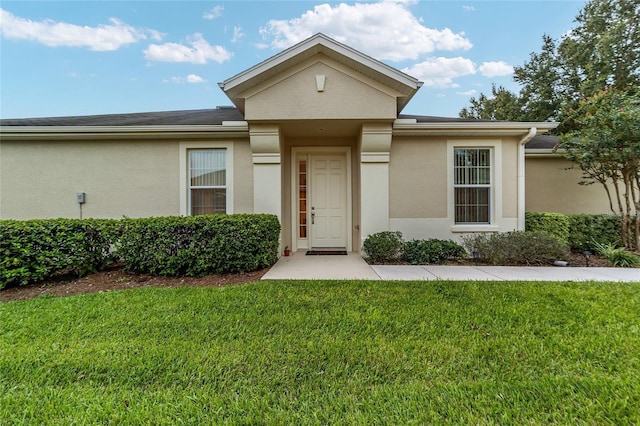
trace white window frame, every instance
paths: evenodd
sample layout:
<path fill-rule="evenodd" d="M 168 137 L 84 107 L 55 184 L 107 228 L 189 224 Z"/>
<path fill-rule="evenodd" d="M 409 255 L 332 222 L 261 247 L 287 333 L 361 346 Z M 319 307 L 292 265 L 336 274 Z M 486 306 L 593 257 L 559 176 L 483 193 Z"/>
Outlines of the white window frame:
<path fill-rule="evenodd" d="M 234 185 L 233 178 L 234 174 L 233 167 L 234 162 L 233 157 L 233 142 L 192 141 L 194 142 L 181 142 L 179 145 L 179 155 L 180 167 L 179 171 L 180 187 L 180 215 L 185 216 L 191 215 L 191 187 L 189 179 L 189 150 L 226 149 L 226 175 L 225 179 L 226 185 L 226 214 L 234 214 L 234 205 L 233 201 L 234 197 Z"/>
<path fill-rule="evenodd" d="M 492 207 L 493 185 L 493 167 L 494 169 L 492 150 L 491 148 L 473 147 L 456 147 L 454 150 L 454 196 L 454 220 L 456 225 L 486 225 L 491 224 L 492 216 L 491 217 Z M 456 152 L 461 150 L 472 151 L 484 151 L 488 152 L 489 168 L 489 183 L 456 183 L 456 178 L 458 174 L 456 171 L 456 165 L 455 160 L 456 156 Z M 457 190 L 462 188 L 477 189 L 488 189 L 488 202 L 486 215 L 487 217 L 487 222 L 473 221 L 457 221 L 456 214 L 459 203 L 458 205 L 456 198 Z M 480 167 L 486 167 L 484 166 L 474 166 L 472 167 L 464 167 L 464 172 L 467 176 L 472 173 L 477 173 Z"/>
<path fill-rule="evenodd" d="M 478 232 L 494 232 L 499 230 L 501 225 L 502 211 L 502 141 L 498 140 L 448 140 L 447 145 L 448 193 L 449 194 L 448 209 L 448 219 L 451 224 L 450 230 L 455 233 Z M 491 169 L 490 173 L 489 206 L 489 223 L 456 223 L 455 218 L 455 149 L 489 149 L 490 153 L 490 163 Z"/>

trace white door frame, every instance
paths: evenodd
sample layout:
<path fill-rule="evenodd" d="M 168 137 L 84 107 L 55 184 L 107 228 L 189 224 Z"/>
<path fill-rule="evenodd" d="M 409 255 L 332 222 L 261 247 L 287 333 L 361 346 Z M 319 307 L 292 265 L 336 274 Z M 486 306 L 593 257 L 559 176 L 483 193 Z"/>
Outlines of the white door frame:
<path fill-rule="evenodd" d="M 298 180 L 298 164 L 299 156 L 317 154 L 326 154 L 345 155 L 346 159 L 346 183 L 347 207 L 346 212 L 347 216 L 346 221 L 347 225 L 346 230 L 347 251 L 352 251 L 352 178 L 351 147 L 291 147 L 291 175 L 290 179 L 291 201 L 291 233 L 292 251 L 298 251 L 298 209 L 299 203 Z M 307 238 L 310 238 L 310 231 L 307 231 Z M 307 209 L 310 207 L 308 203 Z"/>

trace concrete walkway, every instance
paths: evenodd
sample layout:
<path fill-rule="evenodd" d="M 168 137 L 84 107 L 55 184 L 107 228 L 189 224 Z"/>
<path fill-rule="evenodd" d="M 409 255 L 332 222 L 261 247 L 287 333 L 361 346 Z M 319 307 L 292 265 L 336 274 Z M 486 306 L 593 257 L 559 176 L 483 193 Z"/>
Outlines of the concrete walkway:
<path fill-rule="evenodd" d="M 355 253 L 348 253 L 348 255 L 318 256 L 306 256 L 304 252 L 294 252 L 291 256 L 281 257 L 278 261 L 261 279 L 266 280 L 307 279 L 349 279 L 378 280 L 382 278 L 365 262 L 359 254 Z"/>
<path fill-rule="evenodd" d="M 587 281 L 618 282 L 640 282 L 640 268 L 565 267 L 522 267 L 500 266 L 461 266 L 427 265 L 418 266 L 408 265 L 368 265 L 358 253 L 350 253 L 345 256 L 306 256 L 304 252 L 298 252 L 286 257 L 281 257 L 275 265 L 263 276 L 262 280 L 315 279 L 407 280 L 471 280 L 494 281 Z"/>

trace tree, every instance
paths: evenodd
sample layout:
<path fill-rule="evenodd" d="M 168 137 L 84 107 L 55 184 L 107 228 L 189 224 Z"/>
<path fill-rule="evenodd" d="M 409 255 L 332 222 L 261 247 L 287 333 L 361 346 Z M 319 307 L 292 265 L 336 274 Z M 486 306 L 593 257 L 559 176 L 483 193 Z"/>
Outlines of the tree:
<path fill-rule="evenodd" d="M 634 91 L 640 86 L 640 0 L 590 0 L 575 18 L 576 27 L 556 41 L 549 35 L 543 35 L 541 52 L 531 53 L 528 61 L 522 66 L 514 68 L 514 80 L 522 87 L 512 102 L 520 106 L 520 110 L 509 110 L 517 113 L 505 119 L 516 121 L 558 121 L 562 123 L 556 131 L 561 132 L 572 130 L 564 114 L 568 107 L 574 107 L 580 99 L 589 97 L 606 88 L 622 91 Z M 462 109 L 459 115 L 463 117 L 475 111 L 492 111 L 495 95 L 492 87 L 492 96 L 481 94 L 478 99 L 472 98 L 470 107 Z"/>
<path fill-rule="evenodd" d="M 459 116 L 465 118 L 484 120 L 518 121 L 522 113 L 522 108 L 520 100 L 517 95 L 509 91 L 501 86 L 497 88 L 493 84 L 491 98 L 481 93 L 478 99 L 471 98 L 469 108 L 464 108 L 460 111 Z"/>
<path fill-rule="evenodd" d="M 610 210 L 622 218 L 621 240 L 626 248 L 640 250 L 640 163 L 640 92 L 624 92 L 612 89 L 605 89 L 588 98 L 579 100 L 575 108 L 569 108 L 566 112 L 567 120 L 576 129 L 561 136 L 557 151 L 578 166 L 584 175 L 581 184 L 600 183 L 608 194 Z M 635 226 L 631 226 L 635 215 Z"/>
<path fill-rule="evenodd" d="M 562 78 L 569 78 L 572 93 L 566 93 L 575 99 L 592 96 L 605 88 L 626 91 L 640 86 L 640 0 L 592 0 L 586 4 L 574 21 L 579 24 L 565 36 L 557 50 L 563 72 Z"/>
<path fill-rule="evenodd" d="M 555 41 L 546 33 L 543 37 L 543 44 L 541 53 L 531 53 L 529 61 L 521 67 L 514 67 L 514 80 L 522 86 L 519 96 L 522 107 L 522 121 L 555 121 L 561 108 L 564 91 L 562 85 L 563 80 L 561 76 L 560 61 L 557 55 L 557 47 Z"/>

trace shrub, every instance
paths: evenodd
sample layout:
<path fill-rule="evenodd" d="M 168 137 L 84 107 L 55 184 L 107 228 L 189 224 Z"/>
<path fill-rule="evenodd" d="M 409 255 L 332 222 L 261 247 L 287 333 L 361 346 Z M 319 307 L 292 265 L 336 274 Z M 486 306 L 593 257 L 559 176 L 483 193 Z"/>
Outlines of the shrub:
<path fill-rule="evenodd" d="M 601 244 L 597 242 L 593 244 L 596 252 L 606 258 L 613 266 L 622 267 L 640 267 L 640 257 L 639 257 L 628 251 L 623 247 L 617 247 L 612 244 Z"/>
<path fill-rule="evenodd" d="M 127 270 L 172 276 L 202 276 L 215 273 L 230 273 L 252 271 L 272 265 L 277 260 L 280 225 L 276 216 L 263 214 L 239 214 L 235 215 L 215 215 L 184 217 L 163 217 L 123 220 L 122 235 L 117 245 L 117 252 Z"/>
<path fill-rule="evenodd" d="M 47 279 L 58 274 L 71 273 L 81 276 L 103 269 L 111 260 L 112 236 L 118 233 L 117 221 L 89 219 L 44 219 L 24 221 L 6 220 L 0 221 L 0 289 L 13 284 L 23 285 Z"/>
<path fill-rule="evenodd" d="M 565 244 L 567 244 L 569 240 L 570 230 L 570 224 L 569 219 L 566 215 L 558 213 L 538 212 L 527 212 L 525 215 L 525 230 L 535 232 L 543 232 L 555 237 Z"/>
<path fill-rule="evenodd" d="M 596 251 L 596 243 L 606 245 L 610 244 L 619 245 L 621 238 L 621 221 L 620 217 L 613 215 L 574 214 L 568 215 L 569 221 L 569 243 L 571 247 L 580 250 L 587 250 Z"/>
<path fill-rule="evenodd" d="M 501 233 L 490 233 L 474 234 L 463 237 L 463 244 L 469 253 L 474 253 L 478 260 L 484 263 L 496 265 L 522 264 L 520 265 L 543 264 L 566 258 L 568 254 L 568 247 L 557 239 L 543 232 L 518 231 Z"/>
<path fill-rule="evenodd" d="M 418 264 L 443 263 L 449 260 L 454 260 L 466 257 L 467 253 L 463 247 L 451 240 L 428 239 L 426 240 L 413 240 L 405 243 L 404 250 L 405 254 L 404 257 L 410 264 Z"/>
<path fill-rule="evenodd" d="M 381 263 L 402 260 L 404 244 L 402 237 L 402 233 L 398 231 L 384 231 L 382 232 L 370 235 L 365 240 L 363 246 L 363 251 L 368 260 L 373 263 Z"/>

